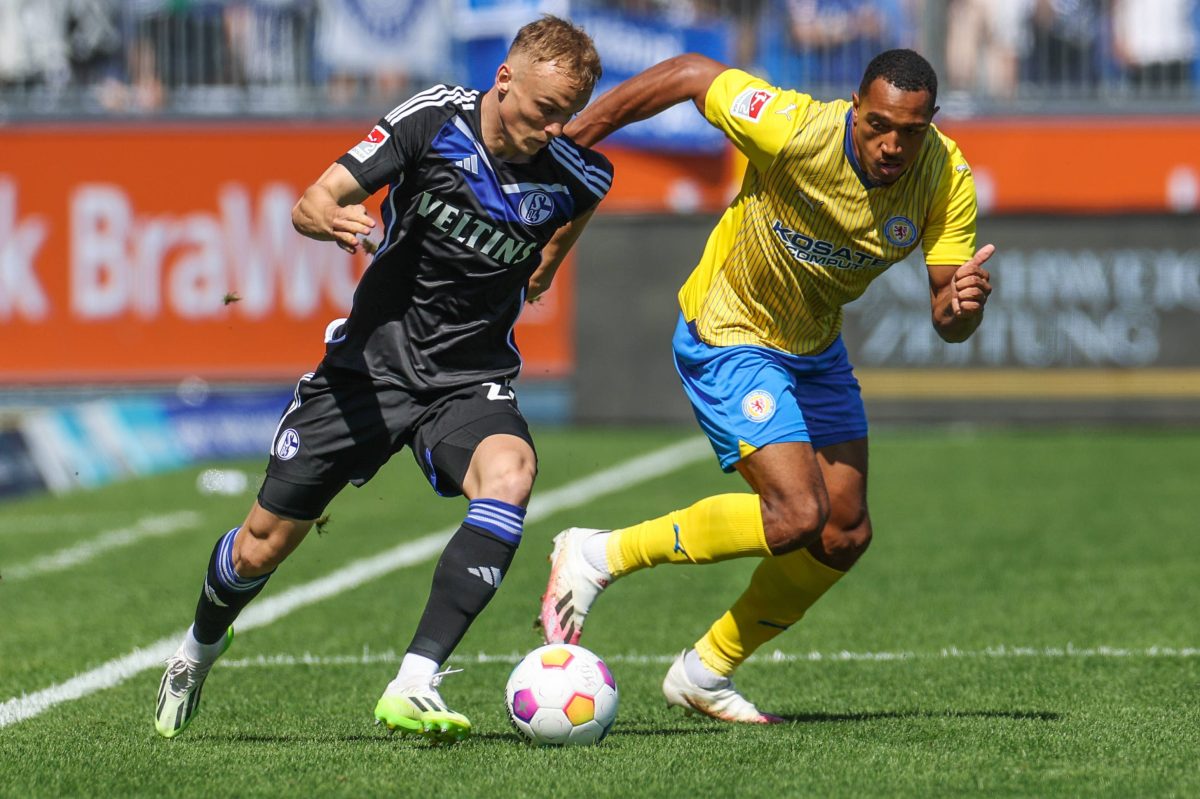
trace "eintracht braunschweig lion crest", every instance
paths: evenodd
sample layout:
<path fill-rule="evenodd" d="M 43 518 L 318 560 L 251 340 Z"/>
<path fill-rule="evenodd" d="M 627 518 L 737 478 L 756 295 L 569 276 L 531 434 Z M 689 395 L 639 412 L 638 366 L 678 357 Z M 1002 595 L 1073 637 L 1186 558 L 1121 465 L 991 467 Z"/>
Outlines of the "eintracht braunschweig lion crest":
<path fill-rule="evenodd" d="M 776 409 L 776 403 L 774 397 L 767 391 L 759 389 L 752 391 L 746 395 L 742 402 L 742 412 L 750 422 L 761 423 L 767 421 L 772 417 Z"/>
<path fill-rule="evenodd" d="M 896 247 L 906 247 L 912 245 L 917 239 L 917 228 L 911 220 L 903 216 L 894 216 L 887 220 L 884 226 L 884 234 L 888 241 Z"/>

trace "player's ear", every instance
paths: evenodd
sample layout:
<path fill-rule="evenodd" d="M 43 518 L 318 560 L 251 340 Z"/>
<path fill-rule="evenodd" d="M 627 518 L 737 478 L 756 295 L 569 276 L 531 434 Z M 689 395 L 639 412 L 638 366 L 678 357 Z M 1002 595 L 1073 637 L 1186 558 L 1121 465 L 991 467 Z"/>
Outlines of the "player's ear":
<path fill-rule="evenodd" d="M 495 78 L 495 85 L 499 95 L 504 96 L 509 90 L 512 79 L 512 70 L 506 61 L 498 67 Z"/>

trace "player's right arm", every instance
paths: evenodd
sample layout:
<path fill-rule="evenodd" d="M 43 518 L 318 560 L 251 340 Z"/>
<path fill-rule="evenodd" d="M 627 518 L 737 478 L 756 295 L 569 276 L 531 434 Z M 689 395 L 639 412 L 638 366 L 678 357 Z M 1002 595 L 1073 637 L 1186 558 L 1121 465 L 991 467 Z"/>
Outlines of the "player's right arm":
<path fill-rule="evenodd" d="M 446 118 L 451 95 L 461 95 L 461 90 L 439 85 L 416 95 L 381 118 L 362 140 L 334 163 L 306 190 L 293 210 L 293 226 L 303 235 L 319 240 L 334 241 L 344 250 L 353 253 L 362 245 L 371 253 L 374 249 L 369 239 L 361 239 L 376 225 L 361 202 L 380 189 L 399 180 L 420 155 L 428 141 L 428 134 Z"/>
<path fill-rule="evenodd" d="M 566 126 L 565 133 L 578 144 L 590 147 L 625 125 L 651 117 L 678 103 L 691 100 L 703 115 L 708 89 L 716 78 L 730 67 L 708 57 L 694 53 L 687 53 L 663 61 L 623 82 L 594 101 Z"/>
<path fill-rule="evenodd" d="M 352 253 L 356 252 L 360 244 L 359 236 L 366 236 L 376 224 L 361 203 L 369 195 L 345 166 L 335 162 L 304 192 L 292 211 L 293 225 L 298 232 L 310 238 L 325 241 L 334 241 L 343 249 Z"/>

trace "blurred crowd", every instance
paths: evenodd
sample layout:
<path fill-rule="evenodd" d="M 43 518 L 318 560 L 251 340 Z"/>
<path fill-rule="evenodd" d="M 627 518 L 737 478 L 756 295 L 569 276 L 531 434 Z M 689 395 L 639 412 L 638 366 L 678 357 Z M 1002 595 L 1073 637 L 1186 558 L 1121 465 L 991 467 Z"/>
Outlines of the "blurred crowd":
<path fill-rule="evenodd" d="M 995 97 L 1010 98 L 1026 87 L 1063 86 L 1086 90 L 1102 85 L 1144 96 L 1157 93 L 1176 96 L 1190 89 L 1197 77 L 1197 52 L 1200 5 L 1194 0 L 951 0 L 948 6 L 946 60 L 948 82 L 953 89 L 982 92 Z"/>
<path fill-rule="evenodd" d="M 436 75 L 445 80 L 446 65 L 451 59 L 448 26 L 454 0 L 0 0 L 0 89 L 33 91 L 46 98 L 73 90 L 98 107 L 110 111 L 158 111 L 167 107 L 200 112 L 221 110 L 235 93 L 255 103 L 275 103 L 279 110 L 296 110 L 297 98 L 311 99 L 314 86 L 333 106 L 347 104 L 367 93 L 393 98 L 404 93 L 410 81 Z"/>
<path fill-rule="evenodd" d="M 1197 53 L 1200 0 L 616 0 L 107 0 L 0 0 L 0 104 L 15 94 L 48 98 L 65 94 L 105 112 L 226 109 L 231 91 L 254 106 L 249 111 L 288 111 L 319 96 L 324 107 L 347 106 L 370 95 L 393 98 L 430 79 L 454 80 L 455 42 L 471 24 L 492 25 L 504 9 L 512 12 L 497 29 L 544 11 L 563 14 L 599 9 L 675 25 L 721 26 L 729 32 L 729 60 L 758 71 L 780 84 L 832 94 L 852 89 L 869 57 L 881 49 L 907 45 L 921 50 L 942 69 L 944 86 L 962 96 L 1005 102 L 1030 97 L 1116 93 L 1128 97 L 1190 97 L 1200 75 Z"/>
<path fill-rule="evenodd" d="M 915 47 L 941 67 L 944 87 L 966 96 L 1004 101 L 1021 98 L 1056 97 L 1089 98 L 1101 93 L 1144 98 L 1189 96 L 1200 75 L 1197 46 L 1200 17 L 1199 0 L 774 0 L 773 11 L 763 25 L 776 26 L 784 19 L 786 34 L 764 27 L 759 38 L 764 69 L 791 85 L 852 85 L 870 53 L 896 46 Z"/>

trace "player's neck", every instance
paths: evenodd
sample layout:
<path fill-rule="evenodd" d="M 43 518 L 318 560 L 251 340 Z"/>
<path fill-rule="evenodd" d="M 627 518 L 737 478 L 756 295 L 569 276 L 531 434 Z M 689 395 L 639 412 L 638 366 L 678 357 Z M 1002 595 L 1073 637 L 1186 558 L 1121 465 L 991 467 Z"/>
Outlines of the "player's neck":
<path fill-rule="evenodd" d="M 499 95 L 494 87 L 483 95 L 480 111 L 480 123 L 485 147 L 494 158 L 504 161 L 517 163 L 530 161 L 530 156 L 520 152 L 512 143 L 511 138 L 506 133 L 499 110 Z"/>

